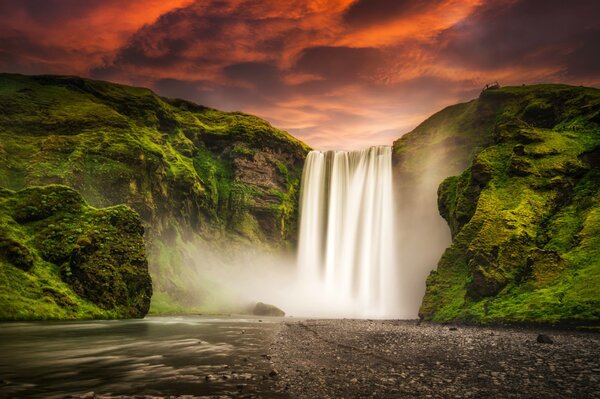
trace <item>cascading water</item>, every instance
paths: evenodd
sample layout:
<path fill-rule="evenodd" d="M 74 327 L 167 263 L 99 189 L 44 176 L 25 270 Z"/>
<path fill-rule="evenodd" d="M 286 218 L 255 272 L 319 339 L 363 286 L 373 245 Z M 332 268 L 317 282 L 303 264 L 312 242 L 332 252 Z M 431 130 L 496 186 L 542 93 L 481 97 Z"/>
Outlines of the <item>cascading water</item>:
<path fill-rule="evenodd" d="M 301 213 L 298 258 L 298 269 L 301 283 L 319 290 L 319 295 L 345 316 L 394 317 L 398 310 L 398 278 L 394 252 L 394 222 L 391 155 L 391 146 L 379 146 L 357 151 L 311 151 L 306 159 L 303 173 L 300 208 Z"/>

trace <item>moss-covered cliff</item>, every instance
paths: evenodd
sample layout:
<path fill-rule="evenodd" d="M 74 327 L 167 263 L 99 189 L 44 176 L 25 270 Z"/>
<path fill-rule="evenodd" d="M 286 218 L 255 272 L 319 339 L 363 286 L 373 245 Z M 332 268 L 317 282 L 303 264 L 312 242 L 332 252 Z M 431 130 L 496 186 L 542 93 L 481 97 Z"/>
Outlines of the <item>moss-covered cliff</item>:
<path fill-rule="evenodd" d="M 474 102 L 457 106 L 432 118 L 447 118 L 446 123 L 457 128 L 444 140 L 456 148 L 466 140 L 475 140 L 476 146 L 462 150 L 457 162 L 471 165 L 459 175 L 446 179 L 439 188 L 439 210 L 450 226 L 453 241 L 428 279 L 426 292 L 420 311 L 424 318 L 437 321 L 458 320 L 473 322 L 562 323 L 588 324 L 600 321 L 600 212 L 600 90 L 559 85 L 538 85 L 487 90 Z"/>
<path fill-rule="evenodd" d="M 197 282 L 201 277 L 187 267 L 185 244 L 198 239 L 213 243 L 226 242 L 280 249 L 293 247 L 296 226 L 299 180 L 307 146 L 259 118 L 239 113 L 225 113 L 184 101 L 159 97 L 147 89 L 73 77 L 0 74 L 0 186 L 15 190 L 25 187 L 57 183 L 73 187 L 91 204 L 98 207 L 127 204 L 137 211 L 145 223 L 151 274 L 154 278 L 158 309 L 166 311 L 183 310 L 200 302 Z"/>
<path fill-rule="evenodd" d="M 152 288 L 145 252 L 143 237 L 144 230 L 139 215 L 130 208 L 122 205 L 101 209 L 90 208 L 76 191 L 65 186 L 50 185 L 42 187 L 32 187 L 15 192 L 7 189 L 0 189 L 0 320 L 54 319 L 143 317 L 149 310 Z"/>

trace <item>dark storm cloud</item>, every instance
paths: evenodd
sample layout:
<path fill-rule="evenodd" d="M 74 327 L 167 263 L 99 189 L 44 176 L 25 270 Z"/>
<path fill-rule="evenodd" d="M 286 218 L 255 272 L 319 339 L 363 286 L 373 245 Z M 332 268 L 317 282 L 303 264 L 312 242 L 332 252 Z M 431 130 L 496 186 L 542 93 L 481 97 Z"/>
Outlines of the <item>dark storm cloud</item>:
<path fill-rule="evenodd" d="M 300 72 L 312 74 L 334 81 L 344 81 L 348 82 L 371 75 L 381 65 L 383 58 L 383 54 L 379 49 L 374 48 L 331 47 L 323 46 L 306 48 L 302 51 L 295 65 L 295 69 Z"/>
<path fill-rule="evenodd" d="M 15 59 L 25 59 L 34 56 L 42 58 L 47 57 L 56 57 L 58 58 L 66 55 L 64 48 L 53 46 L 44 45 L 33 39 L 18 32 L 5 32 L 2 38 L 2 50 L 15 56 Z"/>
<path fill-rule="evenodd" d="M 159 69 L 164 70 L 181 67 L 185 64 L 199 70 L 205 67 L 224 66 L 235 60 L 231 53 L 247 48 L 252 51 L 266 54 L 279 52 L 289 38 L 304 32 L 298 28 L 291 25 L 278 34 L 262 37 L 259 33 L 268 32 L 273 24 L 282 24 L 282 18 L 261 18 L 254 16 L 260 1 L 249 1 L 234 5 L 229 1 L 197 1 L 185 7 L 176 9 L 162 15 L 153 23 L 142 27 L 129 38 L 126 44 L 118 50 L 114 58 L 105 65 L 95 68 L 92 72 L 99 75 L 128 66 Z M 247 43 L 237 42 L 239 30 L 245 32 Z"/>
<path fill-rule="evenodd" d="M 187 30 L 178 34 L 174 34 L 183 25 L 196 19 L 197 15 L 192 8 L 182 8 L 161 16 L 155 23 L 143 27 L 130 38 L 127 44 L 119 52 L 113 64 L 128 65 L 136 65 L 154 67 L 166 67 L 173 66 L 184 59 L 184 53 L 194 42 L 205 40 L 215 40 L 219 25 L 209 18 L 200 19 Z"/>
<path fill-rule="evenodd" d="M 597 77 L 600 72 L 600 28 L 590 29 L 582 32 L 580 40 L 574 50 L 567 58 L 567 74 L 571 77 Z"/>
<path fill-rule="evenodd" d="M 11 1 L 0 2 L 0 12 L 9 9 L 20 9 L 26 12 L 36 23 L 45 24 L 56 24 L 67 19 L 80 18 L 93 12 L 108 1 L 96 0 L 88 0 L 84 1 L 78 0 L 33 0 Z"/>
<path fill-rule="evenodd" d="M 54 71 L 48 69 L 48 65 L 44 62 L 39 62 L 40 59 L 54 59 L 58 61 L 65 59 L 71 54 L 63 48 L 56 46 L 44 45 L 25 35 L 19 32 L 5 32 L 1 38 L 0 57 L 0 72 L 16 72 L 32 74 L 39 74 L 50 73 Z"/>
<path fill-rule="evenodd" d="M 155 82 L 154 83 L 153 87 L 160 95 L 171 98 L 178 98 L 192 100 L 196 100 L 199 96 L 199 90 L 206 82 L 190 80 L 184 80 L 169 78 L 164 79 L 160 79 Z"/>
<path fill-rule="evenodd" d="M 599 26 L 600 2 L 596 0 L 584 0 L 568 2 L 561 0 L 522 0 L 520 1 L 493 1 L 485 3 L 469 17 L 465 20 L 442 33 L 438 38 L 442 49 L 442 57 L 454 63 L 484 70 L 521 66 L 541 66 L 566 64 L 570 53 L 575 52 L 583 45 L 592 39 L 595 31 Z M 583 50 L 579 55 L 588 58 L 594 58 L 593 52 Z M 588 59 L 580 59 L 582 63 L 587 63 Z"/>
<path fill-rule="evenodd" d="M 258 88 L 272 88 L 281 84 L 280 71 L 276 66 L 268 63 L 258 62 L 244 62 L 227 66 L 223 69 L 226 76 L 235 80 L 251 83 Z"/>
<path fill-rule="evenodd" d="M 349 7 L 343 15 L 344 22 L 354 26 L 365 26 L 389 21 L 394 19 L 411 15 L 436 6 L 443 2 L 442 0 L 358 0 Z"/>

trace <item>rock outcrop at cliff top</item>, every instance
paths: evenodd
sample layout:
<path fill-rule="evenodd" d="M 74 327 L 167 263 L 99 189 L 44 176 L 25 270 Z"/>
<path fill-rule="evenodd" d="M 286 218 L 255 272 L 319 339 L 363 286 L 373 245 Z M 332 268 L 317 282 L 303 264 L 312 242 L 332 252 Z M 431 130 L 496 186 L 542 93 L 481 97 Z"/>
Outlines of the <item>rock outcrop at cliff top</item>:
<path fill-rule="evenodd" d="M 439 189 L 439 207 L 441 215 L 448 221 L 454 241 L 446 251 L 427 281 L 427 289 L 420 311 L 424 318 L 437 321 L 458 320 L 481 323 L 493 322 L 594 324 L 600 321 L 600 216 L 600 90 L 560 85 L 539 85 L 486 90 L 476 101 L 446 109 L 428 120 L 421 129 L 432 137 L 445 131 L 448 135 L 440 142 L 453 143 L 450 148 L 461 148 L 458 161 L 470 165 L 459 175 L 446 179 Z M 400 149 L 408 143 L 397 143 Z"/>
<path fill-rule="evenodd" d="M 89 207 L 77 192 L 65 186 L 50 185 L 42 187 L 32 187 L 16 192 L 0 188 L 0 320 L 103 318 L 143 317 L 149 310 L 152 288 L 144 247 L 142 222 L 137 213 L 127 206 L 122 205 L 101 209 Z"/>
<path fill-rule="evenodd" d="M 0 186 L 15 190 L 34 185 L 62 184 L 75 188 L 91 205 L 99 207 L 127 204 L 139 213 L 145 223 L 151 274 L 154 280 L 157 296 L 153 302 L 157 311 L 175 312 L 188 310 L 202 302 L 204 293 L 198 288 L 204 277 L 186 266 L 192 262 L 184 248 L 187 243 L 200 239 L 215 245 L 226 242 L 229 248 L 238 244 L 272 249 L 292 248 L 296 236 L 299 181 L 307 146 L 261 119 L 241 113 L 226 113 L 181 100 L 159 97 L 148 89 L 66 76 L 27 76 L 0 73 Z"/>

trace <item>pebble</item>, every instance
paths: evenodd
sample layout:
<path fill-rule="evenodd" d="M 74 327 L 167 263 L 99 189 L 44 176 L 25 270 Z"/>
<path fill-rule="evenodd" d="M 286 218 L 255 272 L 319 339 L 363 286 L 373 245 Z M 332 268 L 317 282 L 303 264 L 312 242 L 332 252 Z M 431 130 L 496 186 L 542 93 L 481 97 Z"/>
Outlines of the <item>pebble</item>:
<path fill-rule="evenodd" d="M 552 338 L 550 336 L 543 334 L 539 334 L 537 337 L 537 342 L 539 343 L 552 344 L 553 342 Z"/>
<path fill-rule="evenodd" d="M 338 398 L 351 397 L 402 398 L 430 397 L 437 398 L 471 398 L 498 397 L 541 398 L 573 397 L 573 392 L 582 397 L 600 399 L 600 391 L 596 389 L 600 370 L 600 335 L 574 331 L 556 331 L 546 335 L 554 343 L 553 337 L 560 336 L 560 345 L 554 345 L 550 351 L 533 341 L 531 329 L 506 327 L 498 328 L 461 326 L 452 327 L 423 322 L 418 326 L 411 321 L 308 320 L 300 322 L 286 322 L 279 331 L 278 346 L 273 349 L 273 365 L 279 372 L 276 383 L 292 397 L 307 398 Z M 460 328 L 460 334 L 443 334 L 444 330 L 455 331 Z"/>

